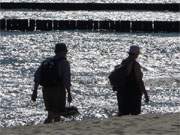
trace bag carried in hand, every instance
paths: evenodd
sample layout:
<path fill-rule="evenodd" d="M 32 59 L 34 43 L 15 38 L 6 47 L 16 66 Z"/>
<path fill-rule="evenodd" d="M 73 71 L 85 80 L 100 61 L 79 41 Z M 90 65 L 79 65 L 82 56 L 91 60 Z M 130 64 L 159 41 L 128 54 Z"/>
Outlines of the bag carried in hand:
<path fill-rule="evenodd" d="M 63 115 L 65 117 L 67 117 L 76 116 L 80 114 L 77 107 L 73 106 L 68 106 L 70 107 L 65 107 L 65 111 Z"/>
<path fill-rule="evenodd" d="M 113 89 L 113 91 L 117 91 L 121 89 L 124 89 L 126 85 L 127 81 L 127 66 L 125 65 L 121 65 L 123 64 L 115 66 L 114 70 L 112 71 L 108 77 L 111 85 Z"/>
<path fill-rule="evenodd" d="M 59 59 L 50 58 L 42 62 L 41 66 L 40 67 L 40 73 L 39 84 L 42 86 L 48 87 L 49 86 L 54 86 L 58 85 L 61 80 L 61 77 L 59 76 L 58 65 Z"/>

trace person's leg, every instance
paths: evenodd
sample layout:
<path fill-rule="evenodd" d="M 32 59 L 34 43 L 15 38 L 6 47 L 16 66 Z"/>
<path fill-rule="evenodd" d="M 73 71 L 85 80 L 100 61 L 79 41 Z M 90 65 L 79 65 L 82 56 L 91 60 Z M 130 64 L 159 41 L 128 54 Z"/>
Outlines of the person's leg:
<path fill-rule="evenodd" d="M 139 115 L 141 112 L 141 97 L 140 96 L 136 96 L 138 97 L 134 98 L 133 104 L 131 110 L 131 114 L 134 115 Z"/>
<path fill-rule="evenodd" d="M 128 113 L 126 103 L 125 97 L 120 93 L 117 93 L 118 109 L 118 114 L 117 115 L 119 116 L 128 115 Z"/>
<path fill-rule="evenodd" d="M 59 122 L 61 120 L 60 115 L 59 113 L 54 113 L 54 122 Z"/>
<path fill-rule="evenodd" d="M 54 118 L 53 113 L 54 112 L 48 111 L 48 115 L 44 122 L 44 124 L 52 123 L 53 121 L 53 116 Z"/>
<path fill-rule="evenodd" d="M 51 91 L 47 89 L 49 88 L 43 87 L 42 89 L 44 102 L 46 110 L 48 111 L 48 115 L 44 122 L 44 124 L 51 123 L 52 123 L 53 118 L 52 105 L 52 98 L 53 100 L 52 96 L 51 98 L 52 94 L 48 92 Z"/>

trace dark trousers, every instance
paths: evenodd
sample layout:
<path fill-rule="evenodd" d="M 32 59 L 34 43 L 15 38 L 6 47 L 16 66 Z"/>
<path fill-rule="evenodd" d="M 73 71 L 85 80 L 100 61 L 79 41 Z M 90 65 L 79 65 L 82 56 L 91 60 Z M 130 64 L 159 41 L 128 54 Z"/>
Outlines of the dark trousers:
<path fill-rule="evenodd" d="M 43 122 L 45 123 L 58 122 L 60 119 L 61 114 L 65 112 L 66 98 L 66 92 L 64 87 L 60 86 L 55 86 L 57 87 L 43 87 L 43 96 L 45 107 L 48 112 L 48 115 L 45 121 Z"/>
<path fill-rule="evenodd" d="M 118 114 L 121 115 L 137 115 L 141 113 L 141 97 L 143 96 L 139 95 L 133 95 L 130 93 L 123 93 L 117 92 L 118 109 Z"/>

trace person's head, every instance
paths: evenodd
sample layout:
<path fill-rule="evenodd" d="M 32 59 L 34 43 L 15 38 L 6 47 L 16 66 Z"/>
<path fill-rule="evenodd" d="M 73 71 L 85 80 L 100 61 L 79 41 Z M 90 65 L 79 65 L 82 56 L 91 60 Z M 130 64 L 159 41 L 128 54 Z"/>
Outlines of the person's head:
<path fill-rule="evenodd" d="M 66 44 L 62 43 L 57 43 L 55 46 L 55 51 L 54 49 L 55 54 L 64 53 L 66 54 L 67 53 L 67 49 Z"/>
<path fill-rule="evenodd" d="M 135 58 L 137 58 L 140 53 L 140 47 L 138 46 L 133 45 L 132 47 L 131 45 L 128 53 L 130 57 L 131 56 Z"/>

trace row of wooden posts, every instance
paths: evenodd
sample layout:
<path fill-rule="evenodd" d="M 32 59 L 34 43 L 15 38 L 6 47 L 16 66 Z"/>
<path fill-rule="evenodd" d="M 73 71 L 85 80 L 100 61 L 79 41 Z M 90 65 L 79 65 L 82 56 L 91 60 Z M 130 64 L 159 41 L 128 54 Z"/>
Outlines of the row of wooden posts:
<path fill-rule="evenodd" d="M 60 20 L 43 20 L 23 19 L 1 19 L 0 22 L 0 30 L 3 31 L 42 31 L 61 30 L 91 30 L 89 31 L 98 30 L 114 31 L 121 32 L 180 32 L 180 21 L 129 21 L 123 20 L 125 21 L 121 21 L 115 20 L 117 21 L 109 20 Z"/>
<path fill-rule="evenodd" d="M 141 10 L 148 11 L 146 10 L 155 11 L 168 11 L 179 12 L 180 10 L 180 3 L 44 3 L 22 2 L 24 3 L 18 2 L 1 2 L 0 4 L 0 8 L 5 10 L 12 9 L 25 9 L 48 10 L 88 10 L 90 11 L 95 10 L 101 10 L 105 11 L 110 10 L 118 11 L 123 10 Z"/>

